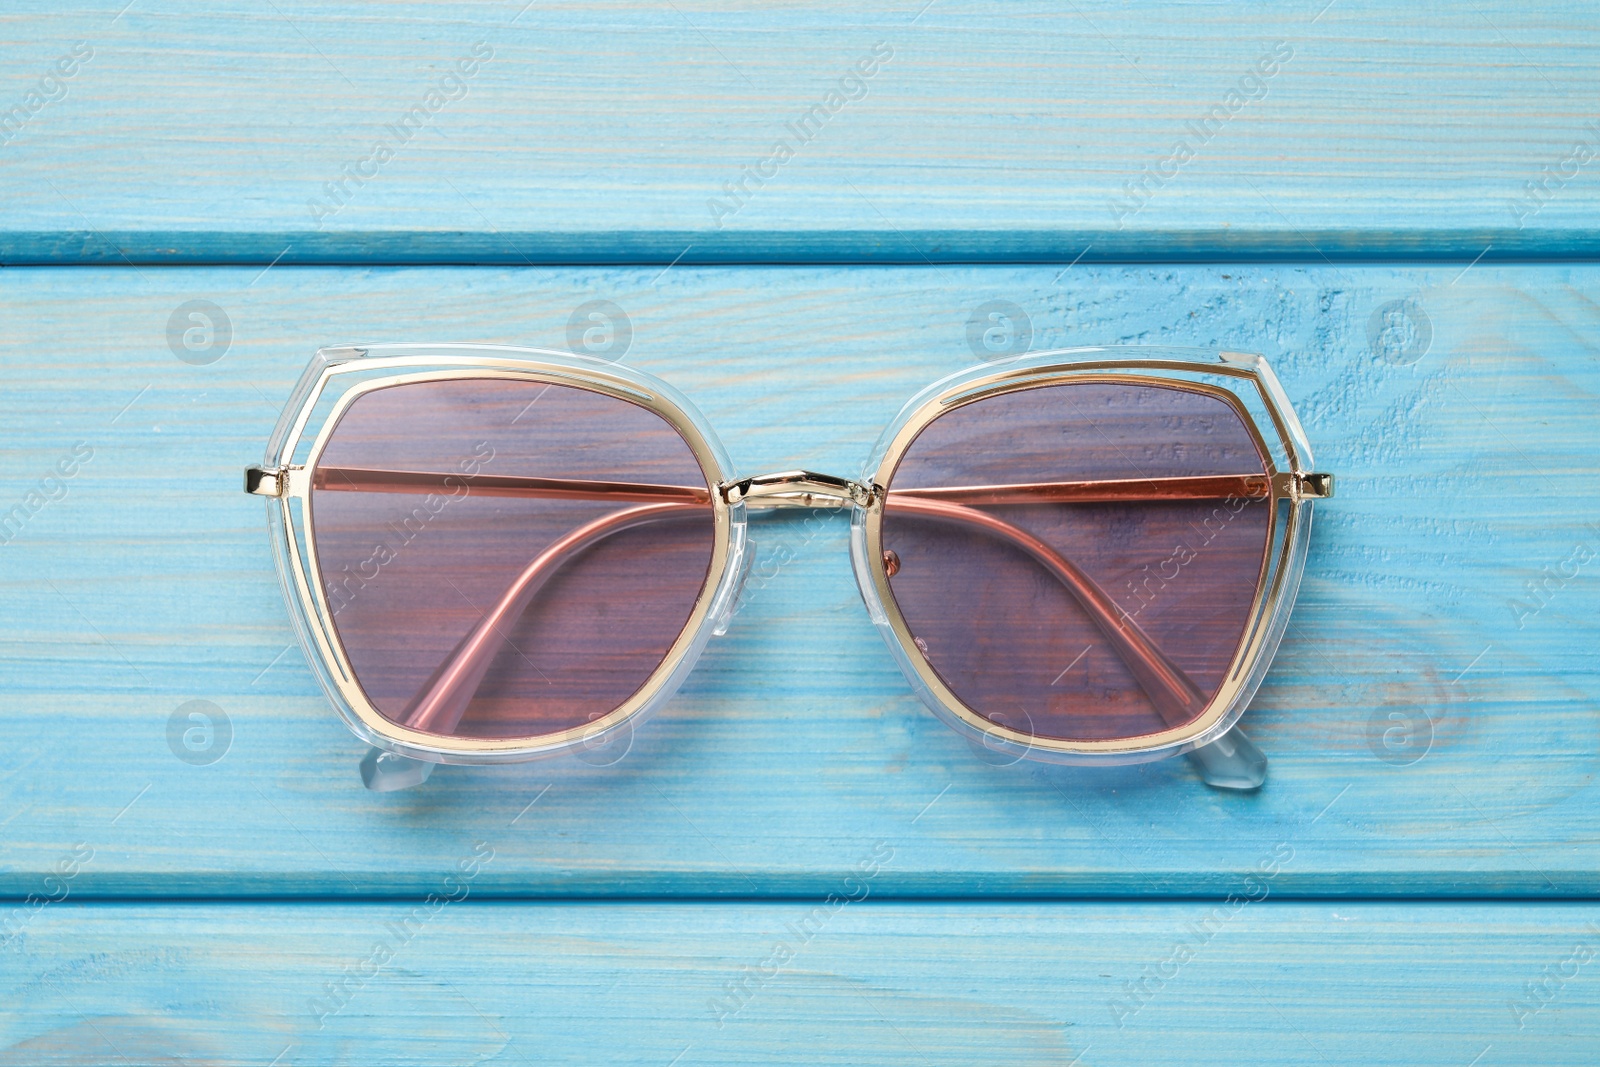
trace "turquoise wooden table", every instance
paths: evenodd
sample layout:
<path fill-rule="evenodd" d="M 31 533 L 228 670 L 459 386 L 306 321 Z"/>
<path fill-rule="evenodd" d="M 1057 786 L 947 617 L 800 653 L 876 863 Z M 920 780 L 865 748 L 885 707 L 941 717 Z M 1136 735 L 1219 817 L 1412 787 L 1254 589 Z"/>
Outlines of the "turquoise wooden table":
<path fill-rule="evenodd" d="M 68 3 L 20 0 L 0 17 L 0 581 L 9 622 L 0 638 L 0 1064 L 820 1063 L 1593 1064 L 1600 1054 L 1600 158 L 1600 12 L 1581 2 L 1400 6 L 1357 0 L 1273 5 L 913 1 L 876 10 L 821 0 L 746 11 L 692 3 Z M 675 382 L 709 415 L 744 474 L 801 466 L 853 475 L 900 403 L 933 378 L 1009 349 L 1161 343 L 1260 351 L 1274 363 L 1340 493 L 1319 509 L 1301 597 L 1283 647 L 1244 724 L 1273 761 L 1269 783 L 1253 795 L 1209 791 L 1182 760 L 1107 771 L 989 760 L 922 710 L 861 609 L 838 518 L 764 525 L 747 602 L 672 704 L 605 757 L 436 773 L 422 789 L 380 795 L 361 788 L 358 745 L 328 708 L 290 633 L 258 503 L 238 492 L 299 372 L 318 345 L 364 338 L 590 346 Z M 573 315 L 592 300 L 614 304 L 598 340 Z M 1011 329 L 982 337 L 992 302 Z"/>

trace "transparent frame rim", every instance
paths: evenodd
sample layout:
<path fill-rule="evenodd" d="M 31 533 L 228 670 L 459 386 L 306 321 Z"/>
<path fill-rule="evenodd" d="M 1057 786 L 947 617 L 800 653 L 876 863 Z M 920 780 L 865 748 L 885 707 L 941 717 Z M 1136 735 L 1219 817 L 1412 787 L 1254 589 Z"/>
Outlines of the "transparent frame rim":
<path fill-rule="evenodd" d="M 372 378 L 348 382 L 316 424 L 299 477 L 291 476 L 285 494 L 268 502 L 269 524 L 282 587 L 299 640 L 327 697 L 357 737 L 380 749 L 431 762 L 469 764 L 512 762 L 602 745 L 660 708 L 687 677 L 715 629 L 724 624 L 735 599 L 747 551 L 745 507 L 728 504 L 717 488 L 733 479 L 732 466 L 719 440 L 692 403 L 672 386 L 644 372 L 585 357 L 541 349 L 469 344 L 360 344 L 320 349 L 302 376 L 269 441 L 266 466 L 290 465 L 307 439 L 313 416 L 330 388 L 343 377 L 372 371 Z M 571 385 L 632 402 L 662 417 L 688 444 L 708 482 L 713 516 L 713 546 L 710 566 L 688 621 L 668 652 L 640 689 L 621 705 L 582 727 L 512 739 L 457 738 L 414 730 L 386 719 L 367 697 L 356 678 L 332 620 L 321 581 L 311 520 L 309 475 L 345 409 L 359 397 L 376 389 L 417 382 L 487 378 Z"/>
<path fill-rule="evenodd" d="M 1309 538 L 1312 503 L 1282 490 L 1279 473 L 1304 474 L 1313 462 L 1305 434 L 1275 376 L 1262 356 L 1213 350 L 1131 346 L 1051 350 L 978 365 L 938 380 L 908 401 L 880 438 L 864 469 L 863 479 L 875 488 L 867 505 L 853 507 L 851 539 L 852 564 L 864 602 L 906 678 L 925 705 L 960 734 L 999 753 L 1048 762 L 1078 764 L 1147 762 L 1193 750 L 1218 739 L 1236 724 L 1263 681 L 1284 632 L 1297 592 Z M 1090 741 L 1043 738 L 992 722 L 965 704 L 923 658 L 892 594 L 883 560 L 882 528 L 885 489 L 905 453 L 924 427 L 949 410 L 998 395 L 1059 384 L 1105 381 L 1194 387 L 1193 375 L 1215 376 L 1252 387 L 1269 420 L 1266 428 L 1237 390 L 1208 388 L 1193 391 L 1229 393 L 1267 461 L 1271 505 L 1264 563 L 1242 639 L 1220 689 L 1197 718 L 1179 727 L 1131 738 Z"/>
<path fill-rule="evenodd" d="M 861 480 L 874 491 L 865 505 L 853 503 L 850 549 L 857 584 L 869 612 L 915 693 L 947 726 L 995 751 L 1057 763 L 1129 763 L 1160 759 L 1204 746 L 1222 736 L 1241 716 L 1270 668 L 1297 593 L 1309 539 L 1313 502 L 1282 490 L 1277 474 L 1306 474 L 1313 464 L 1309 443 L 1285 393 L 1262 356 L 1189 347 L 1119 346 L 1051 350 L 983 363 L 937 380 L 910 399 L 877 442 Z M 1129 739 L 1066 742 L 1026 735 L 983 719 L 947 690 L 920 655 L 893 599 L 882 562 L 882 486 L 919 430 L 945 409 L 1007 392 L 1092 378 L 1102 380 L 1183 382 L 1185 375 L 1213 375 L 1254 390 L 1227 390 L 1241 403 L 1246 425 L 1266 454 L 1272 505 L 1263 575 L 1228 680 L 1200 717 L 1181 728 Z M 281 498 L 267 500 L 269 531 L 291 620 L 319 683 L 353 733 L 376 748 L 431 762 L 477 764 L 520 761 L 604 743 L 660 707 L 687 677 L 712 634 L 722 630 L 731 616 L 749 558 L 745 505 L 727 503 L 720 490 L 738 477 L 718 437 L 692 403 L 668 383 L 633 368 L 555 350 L 482 344 L 381 344 L 336 345 L 319 350 L 297 384 L 270 437 L 264 462 L 269 469 L 290 466 L 329 382 L 356 371 L 393 371 L 348 398 L 431 367 L 440 372 L 415 381 L 499 376 L 572 385 L 635 402 L 663 417 L 691 447 L 711 489 L 714 524 L 713 559 L 691 617 L 661 665 L 629 702 L 581 728 L 510 740 L 455 738 L 409 730 L 385 719 L 359 690 L 332 625 L 320 584 L 304 557 L 316 558 L 309 520 L 309 476 L 291 477 Z M 347 401 L 319 421 L 308 456 L 319 454 Z M 1245 402 L 1248 397 L 1260 403 L 1266 425 Z"/>

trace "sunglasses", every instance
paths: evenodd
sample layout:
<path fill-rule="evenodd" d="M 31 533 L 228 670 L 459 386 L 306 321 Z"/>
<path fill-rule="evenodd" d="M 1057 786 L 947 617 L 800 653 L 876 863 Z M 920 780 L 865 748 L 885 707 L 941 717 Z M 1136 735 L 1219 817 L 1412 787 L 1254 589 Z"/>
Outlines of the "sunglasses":
<path fill-rule="evenodd" d="M 473 344 L 379 344 L 321 349 L 300 379 L 269 441 L 264 465 L 246 469 L 245 490 L 267 498 L 270 534 L 291 618 L 318 680 L 352 732 L 373 747 L 361 764 L 367 787 L 385 791 L 420 783 L 436 763 L 490 764 L 603 747 L 666 701 L 735 613 L 753 555 L 750 524 L 807 509 L 849 509 L 852 569 L 868 611 L 916 694 L 940 718 L 991 754 L 1069 764 L 1135 763 L 1188 753 L 1208 785 L 1249 790 L 1265 781 L 1266 759 L 1235 725 L 1261 682 L 1287 623 L 1306 554 L 1313 500 L 1332 496 L 1332 475 L 1314 472 L 1305 434 L 1267 363 L 1255 354 L 1152 347 L 1077 348 L 1001 359 L 941 379 L 910 400 L 883 434 L 857 480 L 799 471 L 740 478 L 702 415 L 671 385 L 631 368 L 562 352 Z"/>

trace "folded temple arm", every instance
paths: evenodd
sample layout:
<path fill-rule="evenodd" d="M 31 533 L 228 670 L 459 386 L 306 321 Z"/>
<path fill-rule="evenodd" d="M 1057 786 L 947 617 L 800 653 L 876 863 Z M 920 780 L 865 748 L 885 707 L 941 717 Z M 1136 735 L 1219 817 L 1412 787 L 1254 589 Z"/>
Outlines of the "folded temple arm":
<path fill-rule="evenodd" d="M 647 524 L 706 516 L 711 494 L 704 488 L 643 483 L 480 475 L 470 477 L 422 472 L 342 467 L 317 467 L 312 484 L 319 490 L 413 494 L 439 492 L 466 495 L 603 501 L 629 505 L 581 525 L 545 549 L 522 570 L 499 599 L 441 663 L 397 719 L 404 725 L 427 732 L 449 733 L 455 729 L 511 629 L 550 577 L 564 564 L 610 536 Z M 1035 536 L 973 505 L 1267 498 L 1271 487 L 1265 474 L 945 487 L 889 491 L 885 506 L 929 520 L 952 523 L 995 536 L 1024 551 L 1063 584 L 1123 660 L 1162 718 L 1171 726 L 1190 721 L 1205 707 L 1206 695 L 1097 584 L 1077 566 Z M 748 506 L 783 506 L 781 499 L 751 497 Z"/>

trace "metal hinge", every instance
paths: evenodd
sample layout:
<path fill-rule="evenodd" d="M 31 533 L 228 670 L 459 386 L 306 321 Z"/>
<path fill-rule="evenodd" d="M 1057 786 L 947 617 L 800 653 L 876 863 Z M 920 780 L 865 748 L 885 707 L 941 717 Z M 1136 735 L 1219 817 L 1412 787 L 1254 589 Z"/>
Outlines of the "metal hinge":
<path fill-rule="evenodd" d="M 246 493 L 266 497 L 281 497 L 291 494 L 294 475 L 305 470 L 304 465 L 283 465 L 273 468 L 250 466 L 244 469 L 244 488 Z"/>
<path fill-rule="evenodd" d="M 1326 472 L 1281 472 L 1274 476 L 1275 483 L 1274 488 L 1277 492 L 1294 500 L 1314 500 L 1334 497 L 1334 475 Z"/>

